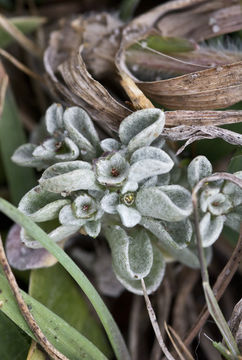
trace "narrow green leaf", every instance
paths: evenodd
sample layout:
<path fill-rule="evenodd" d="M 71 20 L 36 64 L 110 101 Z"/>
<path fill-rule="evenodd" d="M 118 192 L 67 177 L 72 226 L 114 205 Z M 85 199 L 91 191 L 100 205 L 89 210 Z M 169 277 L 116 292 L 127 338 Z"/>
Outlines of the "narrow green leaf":
<path fill-rule="evenodd" d="M 30 338 L 23 333 L 3 312 L 0 312 L 0 360 L 25 360 L 27 356 L 30 343 Z"/>
<path fill-rule="evenodd" d="M 25 34 L 31 33 L 44 23 L 47 20 L 43 17 L 33 16 L 29 16 L 25 17 L 22 17 L 10 18 L 9 21 Z M 1 48 L 5 48 L 14 41 L 14 40 L 11 35 L 6 32 L 5 30 L 0 27 L 0 46 Z"/>
<path fill-rule="evenodd" d="M 120 16 L 121 20 L 126 21 L 130 20 L 132 18 L 133 14 L 134 13 L 136 9 L 139 4 L 140 0 L 123 0 L 121 4 L 120 12 Z"/>
<path fill-rule="evenodd" d="M 23 297 L 36 321 L 49 341 L 62 353 L 67 356 L 71 360 L 78 360 L 82 359 L 91 360 L 108 360 L 93 344 L 63 320 L 37 301 L 21 290 Z M 6 315 L 19 327 L 27 334 L 35 340 L 35 338 L 21 314 L 10 287 L 4 276 L 0 275 L 0 286 L 1 288 L 0 299 L 3 303 L 0 310 Z"/>
<path fill-rule="evenodd" d="M 128 48 L 128 52 L 130 50 L 140 50 L 145 51 L 146 46 L 147 47 L 159 52 L 172 54 L 173 53 L 186 52 L 191 51 L 195 49 L 195 47 L 194 43 L 190 40 L 184 38 L 174 37 L 164 37 L 157 35 L 151 35 L 143 39 L 137 44 L 135 44 Z"/>
<path fill-rule="evenodd" d="M 130 358 L 129 354 L 121 334 L 111 314 L 106 306 L 100 296 L 84 274 L 65 252 L 56 244 L 52 241 L 46 233 L 28 217 L 23 214 L 19 210 L 4 199 L 0 198 L 0 210 L 14 221 L 23 227 L 35 240 L 40 242 L 48 251 L 54 255 L 57 259 L 69 273 L 78 284 L 87 296 L 95 309 L 105 329 L 111 343 L 116 356 L 118 360 L 129 360 Z"/>
<path fill-rule="evenodd" d="M 30 281 L 29 294 L 67 322 L 98 347 L 107 357 L 111 357 L 111 350 L 103 330 L 91 314 L 89 309 L 81 293 L 73 280 L 67 272 L 58 263 L 55 266 L 31 271 Z"/>
<path fill-rule="evenodd" d="M 241 171 L 242 169 L 242 150 L 241 149 L 240 151 L 236 152 L 236 154 L 231 160 L 228 167 L 228 172 L 233 173 L 238 172 L 236 171 Z"/>
<path fill-rule="evenodd" d="M 11 157 L 15 149 L 26 141 L 24 132 L 19 118 L 18 111 L 13 95 L 9 87 L 6 93 L 5 101 L 2 114 L 0 118 L 0 149 L 4 167 L 7 179 L 9 186 L 11 197 L 14 204 L 17 204 L 21 198 L 29 189 L 33 187 L 36 183 L 34 173 L 32 169 L 24 168 L 19 167 L 11 161 Z"/>

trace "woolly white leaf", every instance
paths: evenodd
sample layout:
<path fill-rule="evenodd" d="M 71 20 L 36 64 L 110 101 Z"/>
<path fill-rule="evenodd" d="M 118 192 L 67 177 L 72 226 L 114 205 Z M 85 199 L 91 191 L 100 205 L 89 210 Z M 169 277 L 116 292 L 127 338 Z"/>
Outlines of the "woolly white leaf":
<path fill-rule="evenodd" d="M 84 229 L 89 236 L 95 238 L 98 236 L 101 230 L 101 222 L 99 221 L 89 221 L 84 225 Z"/>
<path fill-rule="evenodd" d="M 72 208 L 76 217 L 79 218 L 84 219 L 92 217 L 97 211 L 97 204 L 95 200 L 87 194 L 83 193 L 83 194 L 77 197 L 74 201 L 72 205 Z"/>
<path fill-rule="evenodd" d="M 138 191 L 136 198 L 136 206 L 138 210 L 142 215 L 152 217 L 163 220 L 168 221 L 176 222 L 182 220 L 190 215 L 191 215 L 193 209 L 192 204 L 191 195 L 189 191 L 182 187 L 178 185 L 163 185 L 165 186 L 153 187 L 149 188 L 145 187 Z"/>
<path fill-rule="evenodd" d="M 75 160 L 79 155 L 79 150 L 78 148 L 72 140 L 68 138 L 65 138 L 63 142 L 58 142 L 54 139 L 49 139 L 47 140 L 42 144 L 37 147 L 36 148 L 33 153 L 33 156 L 41 160 L 52 160 L 52 162 L 57 161 L 68 161 Z"/>
<path fill-rule="evenodd" d="M 78 231 L 78 227 L 69 225 L 67 226 L 63 226 L 63 225 L 58 227 L 49 233 L 48 234 L 51 239 L 55 242 L 59 242 L 65 239 L 74 234 Z M 43 248 L 42 244 L 35 240 L 22 228 L 20 234 L 20 235 L 21 240 L 27 247 L 35 249 Z"/>
<path fill-rule="evenodd" d="M 230 210 L 233 208 L 232 204 L 228 198 L 228 197 L 221 193 L 217 194 L 215 194 L 211 196 L 208 206 L 208 210 L 212 213 L 211 214 L 218 216 L 219 215 L 225 214 Z"/>
<path fill-rule="evenodd" d="M 100 142 L 100 145 L 103 151 L 106 152 L 110 152 L 119 150 L 121 145 L 118 141 L 112 138 L 107 138 L 105 139 Z"/>
<path fill-rule="evenodd" d="M 113 266 L 116 273 L 129 279 L 140 279 L 148 275 L 151 269 L 153 262 L 153 253 L 152 248 L 149 237 L 146 231 L 140 229 L 134 230 L 129 234 L 123 229 L 119 226 L 110 226 L 105 229 L 105 235 L 109 243 L 112 252 Z"/>
<path fill-rule="evenodd" d="M 87 151 L 87 157 L 90 161 L 94 157 L 96 153 L 96 149 L 99 145 L 99 138 L 94 126 L 90 118 L 86 112 L 82 109 L 77 107 L 69 107 L 64 113 L 64 121 L 65 127 L 68 131 L 70 137 L 78 146 L 82 152 L 84 156 Z"/>
<path fill-rule="evenodd" d="M 212 172 L 212 166 L 208 159 L 204 156 L 198 156 L 192 160 L 187 169 L 187 171 L 188 181 L 192 189 L 202 178 L 209 176 Z"/>
<path fill-rule="evenodd" d="M 142 225 L 154 235 L 156 235 L 154 239 L 158 242 L 159 246 L 165 258 L 177 260 L 182 263 L 190 267 L 195 268 L 199 268 L 200 264 L 198 258 L 189 248 L 185 247 L 191 240 L 192 233 L 192 229 L 191 224 L 189 220 L 182 221 L 178 223 L 171 223 L 169 230 L 175 224 L 175 232 L 171 233 L 167 232 L 168 228 L 166 227 L 168 223 L 158 220 L 146 217 L 143 217 L 140 223 Z"/>
<path fill-rule="evenodd" d="M 221 234 L 226 217 L 224 216 L 217 216 L 213 218 L 212 217 L 210 213 L 206 213 L 201 220 L 199 226 L 200 228 L 200 232 L 202 240 L 203 247 L 207 247 L 212 245 L 218 238 Z"/>
<path fill-rule="evenodd" d="M 110 157 L 104 158 L 99 159 L 96 164 L 96 170 L 97 178 L 98 182 L 104 185 L 111 186 L 120 186 L 128 176 L 129 165 L 125 158 L 120 155 L 119 153 L 116 153 Z"/>
<path fill-rule="evenodd" d="M 117 210 L 119 214 L 123 225 L 127 227 L 133 227 L 139 223 L 141 219 L 141 216 L 139 212 L 135 209 L 131 207 L 129 207 L 123 204 L 119 204 L 117 207 Z"/>
<path fill-rule="evenodd" d="M 73 191 L 82 190 L 93 189 L 91 190 L 99 189 L 95 181 L 95 173 L 91 170 L 91 166 L 89 163 L 81 161 L 73 161 L 71 162 L 58 163 L 49 167 L 48 169 L 44 171 L 41 178 L 39 182 L 42 188 L 48 191 L 59 193 L 66 192 L 68 193 Z"/>
<path fill-rule="evenodd" d="M 36 186 L 31 190 L 27 193 L 25 195 L 21 200 L 19 204 L 19 210 L 30 217 L 34 221 L 38 222 L 42 222 L 54 219 L 58 217 L 59 212 L 62 207 L 70 203 L 70 200 L 61 198 L 61 196 L 41 189 L 40 186 Z"/>
<path fill-rule="evenodd" d="M 59 104 L 53 104 L 47 109 L 45 117 L 46 126 L 47 130 L 51 135 L 55 135 L 55 133 L 60 131 L 63 130 L 64 125 L 63 120 L 63 109 L 61 105 Z"/>
<path fill-rule="evenodd" d="M 133 181 L 131 181 L 127 180 L 129 181 L 125 182 L 121 190 L 121 193 L 124 194 L 127 192 L 135 192 L 138 188 L 138 183 Z"/>
<path fill-rule="evenodd" d="M 124 119 L 121 123 L 119 129 L 119 135 L 122 143 L 129 146 L 128 147 L 129 152 L 133 152 L 137 149 L 144 146 L 149 145 L 156 139 L 158 138 L 163 129 L 165 121 L 165 115 L 163 111 L 159 109 L 143 109 L 135 112 Z"/>
<path fill-rule="evenodd" d="M 35 167 L 39 169 L 43 169 L 47 167 L 48 167 L 49 163 L 48 162 L 37 159 L 33 156 L 33 153 L 37 146 L 33 144 L 29 143 L 30 144 L 25 144 L 19 147 L 14 153 L 11 158 L 12 161 L 21 166 L 30 167 Z"/>
<path fill-rule="evenodd" d="M 115 214 L 117 213 L 117 209 L 116 209 L 119 202 L 119 197 L 117 193 L 113 192 L 114 193 L 109 193 L 105 195 L 102 199 L 100 204 L 102 209 L 107 213 L 111 214 Z"/>
<path fill-rule="evenodd" d="M 59 219 L 60 223 L 64 225 L 68 225 L 75 226 L 81 228 L 81 226 L 87 221 L 84 219 L 80 219 L 76 217 L 74 213 L 71 205 L 65 205 L 61 210 L 59 214 Z"/>
<path fill-rule="evenodd" d="M 210 202 L 212 196 L 218 194 L 220 192 L 220 188 L 218 187 L 212 187 L 208 186 L 201 192 L 200 199 L 200 207 L 203 212 L 207 212 L 208 206 Z"/>
<path fill-rule="evenodd" d="M 237 185 L 231 182 L 227 181 L 224 186 L 222 192 L 230 197 L 230 199 L 235 207 L 240 205 L 241 203 L 242 205 L 242 188 L 241 188 Z M 234 175 L 239 178 L 242 179 L 242 171 L 239 171 L 233 174 Z"/>
<path fill-rule="evenodd" d="M 242 220 L 242 205 L 239 206 L 234 208 L 232 212 L 226 215 L 226 220 L 225 224 L 231 228 L 235 231 L 239 232 L 240 231 L 240 227 Z"/>

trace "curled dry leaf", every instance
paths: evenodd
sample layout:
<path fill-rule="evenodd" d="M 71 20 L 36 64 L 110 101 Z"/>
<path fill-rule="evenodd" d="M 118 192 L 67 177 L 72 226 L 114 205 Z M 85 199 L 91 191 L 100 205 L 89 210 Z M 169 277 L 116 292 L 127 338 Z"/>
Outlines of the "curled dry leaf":
<path fill-rule="evenodd" d="M 20 234 L 21 226 L 14 224 L 8 234 L 6 241 L 6 252 L 8 260 L 11 266 L 19 270 L 38 269 L 36 268 L 48 267 L 55 264 L 57 261 L 54 256 L 49 253 L 48 251 L 43 248 L 39 249 L 32 249 L 27 247 L 21 242 L 20 238 Z"/>
<path fill-rule="evenodd" d="M 198 42 L 220 35 L 242 29 L 241 7 L 239 0 L 216 0 L 212 2 L 205 0 L 180 0 L 165 3 L 138 17 L 126 25 L 121 22 L 116 16 L 105 12 L 96 14 L 80 15 L 73 20 L 67 19 L 62 22 L 59 29 L 51 33 L 49 45 L 45 51 L 44 62 L 49 86 L 54 94 L 68 105 L 77 105 L 85 109 L 95 121 L 108 132 L 117 131 L 120 122 L 133 111 L 127 105 L 115 97 L 99 82 L 108 78 L 112 80 L 114 86 L 124 86 L 123 78 L 130 79 L 149 98 L 170 109 L 179 109 L 179 111 L 167 112 L 167 126 L 186 125 L 218 125 L 241 121 L 241 111 L 209 111 L 209 109 L 224 108 L 242 100 L 242 66 L 241 55 L 229 52 L 224 53 L 219 50 L 199 47 Z M 179 53 L 173 52 L 172 57 L 160 52 L 142 49 L 136 53 L 136 60 L 142 61 L 143 56 L 150 57 L 149 68 L 152 73 L 156 65 L 166 73 L 167 69 L 179 70 L 184 75 L 160 81 L 142 81 L 133 74 L 129 69 L 126 62 L 130 55 L 128 49 L 152 33 L 161 39 L 178 37 L 187 50 Z M 122 78 L 118 78 L 118 71 Z M 130 97 L 129 91 L 125 90 Z"/>
<path fill-rule="evenodd" d="M 211 2 L 201 1 L 177 1 L 164 4 L 137 18 L 128 25 L 123 31 L 122 43 L 116 57 L 116 64 L 120 72 L 124 72 L 132 78 L 146 95 L 160 104 L 171 109 L 183 109 L 196 110 L 224 108 L 242 100 L 242 61 L 232 63 L 234 64 L 218 65 L 221 64 L 220 60 L 217 65 L 215 57 L 211 68 L 194 72 L 194 67 L 190 65 L 190 74 L 180 76 L 166 80 L 154 81 L 141 81 L 130 72 L 126 64 L 126 50 L 133 44 L 142 39 L 147 38 L 155 29 L 157 34 L 164 36 L 177 36 L 193 40 L 197 42 L 212 37 L 241 29 L 242 25 L 242 11 L 238 0 L 220 0 Z M 166 67 L 172 62 L 168 56 Z M 148 49 L 144 40 L 143 45 L 146 50 Z"/>
<path fill-rule="evenodd" d="M 226 129 L 221 128 L 214 126 L 191 126 L 179 125 L 181 126 L 174 127 L 170 129 L 163 129 L 163 136 L 168 139 L 174 141 L 183 140 L 187 140 L 185 144 L 177 151 L 177 155 L 181 153 L 188 145 L 195 141 L 205 139 L 211 139 L 220 138 L 233 145 L 238 145 L 242 146 L 242 135 Z"/>

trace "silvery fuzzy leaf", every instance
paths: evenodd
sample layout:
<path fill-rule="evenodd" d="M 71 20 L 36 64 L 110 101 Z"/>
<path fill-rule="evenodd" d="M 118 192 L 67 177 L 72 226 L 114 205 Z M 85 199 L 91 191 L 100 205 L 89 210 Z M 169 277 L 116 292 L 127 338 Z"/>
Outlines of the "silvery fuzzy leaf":
<path fill-rule="evenodd" d="M 98 201 L 102 201 L 101 200 L 103 197 L 105 193 L 103 190 L 99 189 L 100 190 L 88 190 L 88 194 Z"/>
<path fill-rule="evenodd" d="M 226 219 L 226 217 L 221 215 L 221 216 L 212 217 L 210 213 L 206 213 L 200 221 L 199 228 L 200 226 L 200 233 L 202 241 L 203 247 L 208 247 L 212 245 L 219 237 L 222 231 L 224 223 Z"/>
<path fill-rule="evenodd" d="M 126 278 L 131 280 L 136 279 L 140 279 L 148 275 L 151 269 L 153 262 L 153 252 L 151 243 L 147 232 L 140 228 L 134 230 L 129 234 L 123 229 L 117 225 L 115 226 L 108 226 L 105 230 L 105 235 L 111 249 L 112 254 L 113 266 L 116 273 Z"/>
<path fill-rule="evenodd" d="M 91 217 L 96 213 L 98 209 L 96 201 L 90 196 L 84 193 L 80 195 L 73 201 L 72 208 L 76 217 L 82 219 L 87 219 Z"/>
<path fill-rule="evenodd" d="M 30 167 L 35 167 L 40 170 L 45 168 L 49 166 L 50 165 L 48 162 L 37 159 L 33 156 L 33 153 L 37 146 L 34 144 L 28 143 L 30 144 L 24 144 L 17 148 L 11 158 L 12 161 L 21 166 Z"/>
<path fill-rule="evenodd" d="M 89 221 L 84 225 L 84 229 L 89 236 L 93 238 L 96 238 L 99 234 L 101 230 L 101 222 L 97 220 L 98 221 Z"/>
<path fill-rule="evenodd" d="M 173 166 L 173 162 L 171 158 L 167 155 L 165 151 L 151 146 L 147 146 L 139 149 L 134 152 L 131 157 L 130 161 L 132 165 L 131 165 L 129 173 L 129 179 L 138 182 L 146 178 L 153 176 L 162 174 L 167 173 L 171 170 Z"/>
<path fill-rule="evenodd" d="M 62 225 L 61 225 L 49 233 L 48 234 L 51 239 L 55 242 L 59 242 L 65 239 L 74 234 L 80 229 L 76 226 L 66 225 L 68 226 Z M 42 244 L 35 240 L 22 228 L 20 232 L 20 237 L 22 242 L 28 247 L 34 249 L 38 249 L 43 248 Z"/>
<path fill-rule="evenodd" d="M 204 156 L 198 156 L 192 160 L 187 169 L 187 173 L 188 181 L 192 189 L 202 178 L 204 178 L 212 174 L 212 166 L 208 159 Z"/>
<path fill-rule="evenodd" d="M 147 217 L 142 217 L 140 224 L 146 229 L 150 231 L 154 235 L 155 235 L 154 239 L 157 243 L 164 256 L 170 260 L 173 259 L 178 261 L 190 267 L 195 268 L 199 268 L 200 266 L 198 258 L 196 254 L 187 247 L 185 247 L 191 240 L 192 233 L 192 229 L 191 224 L 189 220 L 185 220 L 178 223 L 177 222 L 175 235 L 174 239 L 166 230 L 165 226 L 166 222 L 165 222 Z M 170 224 L 171 228 L 175 222 Z M 180 239 L 179 236 L 179 228 L 180 230 Z"/>
<path fill-rule="evenodd" d="M 159 240 L 160 244 L 164 244 L 164 248 L 166 251 L 168 253 L 174 249 L 178 250 L 187 247 L 190 242 L 192 238 L 193 231 L 192 226 L 190 220 L 186 219 L 178 222 L 169 222 L 158 220 L 152 218 L 146 217 L 142 217 L 140 224 L 153 233 Z"/>
<path fill-rule="evenodd" d="M 161 136 L 160 136 L 154 140 L 151 144 L 153 147 L 156 147 L 161 149 L 165 144 L 166 142 L 165 138 Z"/>
<path fill-rule="evenodd" d="M 102 209 L 107 213 L 112 214 L 116 214 L 117 212 L 117 206 L 119 203 L 119 197 L 117 193 L 116 192 L 112 192 L 105 195 L 102 199 L 100 204 Z"/>
<path fill-rule="evenodd" d="M 63 142 L 58 142 L 54 139 L 49 139 L 45 141 L 42 145 L 37 146 L 33 153 L 33 156 L 41 160 L 52 160 L 52 164 L 55 161 L 69 161 L 77 159 L 79 155 L 79 150 L 78 148 L 72 140 L 68 138 L 65 138 Z"/>
<path fill-rule="evenodd" d="M 90 189 L 93 190 L 98 190 L 99 188 L 95 180 L 95 175 L 91 168 L 91 164 L 83 161 L 72 161 L 70 162 L 58 163 L 51 166 L 43 172 L 41 179 L 39 181 L 41 187 L 46 190 L 51 192 L 58 193 L 66 192 L 68 193 L 73 191 Z"/>
<path fill-rule="evenodd" d="M 80 229 L 82 225 L 84 225 L 86 221 L 85 219 L 80 219 L 76 217 L 73 210 L 71 205 L 66 205 L 60 210 L 59 217 L 59 222 L 63 225 L 67 225 L 76 226 Z"/>
<path fill-rule="evenodd" d="M 222 192 L 230 197 L 230 199 L 235 207 L 240 205 L 241 203 L 242 205 L 242 188 L 241 188 L 237 185 L 231 182 L 227 181 L 226 182 L 222 190 Z M 242 171 L 239 171 L 233 174 L 239 178 L 242 179 Z"/>
<path fill-rule="evenodd" d="M 99 138 L 94 126 L 90 118 L 86 112 L 82 109 L 78 107 L 69 107 L 64 113 L 64 121 L 65 127 L 68 131 L 69 135 L 73 141 L 77 144 L 83 156 L 86 154 L 87 159 L 90 160 L 96 155 L 96 148 L 99 147 Z"/>
<path fill-rule="evenodd" d="M 121 190 L 121 193 L 124 194 L 128 192 L 135 192 L 138 188 L 138 184 L 137 182 L 128 180 L 128 181 L 125 182 Z"/>
<path fill-rule="evenodd" d="M 214 187 L 206 186 L 206 188 L 201 192 L 200 199 L 200 207 L 201 211 L 206 212 L 207 212 L 209 202 L 210 203 L 211 196 L 218 194 L 220 192 L 220 188 L 218 187 Z"/>
<path fill-rule="evenodd" d="M 171 177 L 170 173 L 165 173 L 167 174 L 163 174 L 159 175 L 157 181 L 156 186 L 160 186 L 167 185 L 170 183 L 170 179 Z"/>
<path fill-rule="evenodd" d="M 59 212 L 62 207 L 70 203 L 70 200 L 61 198 L 61 196 L 41 189 L 40 186 L 36 186 L 31 190 L 24 195 L 20 202 L 18 207 L 20 211 L 29 216 L 33 221 L 38 222 L 42 222 L 54 219 L 58 217 Z"/>
<path fill-rule="evenodd" d="M 101 158 L 97 161 L 96 166 L 96 170 L 97 178 L 98 182 L 104 185 L 109 186 L 120 186 L 128 176 L 129 165 L 125 158 L 120 155 L 119 153 L 115 153 L 115 154 L 109 157 L 105 158 Z"/>
<path fill-rule="evenodd" d="M 135 209 L 131 207 L 129 207 L 123 204 L 119 204 L 117 207 L 117 210 L 119 214 L 123 225 L 130 228 L 131 227 L 133 227 L 139 223 L 141 219 L 141 214 Z"/>
<path fill-rule="evenodd" d="M 231 202 L 228 197 L 221 193 L 217 194 L 215 194 L 211 196 L 208 206 L 208 211 L 209 209 L 210 213 L 216 216 L 228 213 L 232 208 L 233 206 Z"/>
<path fill-rule="evenodd" d="M 120 149 L 121 145 L 118 141 L 112 138 L 106 138 L 100 142 L 100 145 L 103 151 L 106 152 L 111 152 L 116 151 Z"/>
<path fill-rule="evenodd" d="M 154 245 L 152 245 L 153 251 L 153 263 L 150 272 L 144 279 L 148 295 L 156 291 L 160 285 L 163 279 L 165 271 L 165 264 L 166 266 L 165 260 L 160 250 Z M 138 295 L 143 295 L 143 292 L 140 280 L 132 280 L 123 276 L 123 274 L 120 274 L 116 272 L 115 271 L 117 278 L 124 287 L 128 290 Z"/>
<path fill-rule="evenodd" d="M 128 149 L 131 153 L 141 147 L 149 145 L 156 139 L 158 138 L 162 131 L 164 127 L 165 121 L 165 115 L 163 111 L 159 109 L 155 109 L 146 109 L 137 111 L 125 118 L 121 123 L 119 129 L 119 135 L 120 139 L 123 144 L 128 145 Z"/>
<path fill-rule="evenodd" d="M 240 231 L 240 227 L 242 220 L 242 205 L 239 206 L 234 208 L 232 212 L 226 215 L 226 220 L 225 224 L 231 228 L 235 231 L 238 232 Z"/>
<path fill-rule="evenodd" d="M 138 210 L 143 216 L 148 216 L 167 221 L 175 222 L 180 221 L 187 217 L 191 214 L 193 209 L 192 204 L 191 195 L 189 191 L 179 185 L 163 185 L 165 186 L 153 187 L 147 188 L 145 187 L 139 190 L 137 194 L 135 203 Z"/>
<path fill-rule="evenodd" d="M 55 103 L 48 108 L 46 112 L 45 119 L 46 127 L 49 134 L 54 135 L 59 132 L 62 131 L 63 131 L 64 126 L 63 119 L 63 109 L 61 105 L 62 104 L 57 104 Z"/>

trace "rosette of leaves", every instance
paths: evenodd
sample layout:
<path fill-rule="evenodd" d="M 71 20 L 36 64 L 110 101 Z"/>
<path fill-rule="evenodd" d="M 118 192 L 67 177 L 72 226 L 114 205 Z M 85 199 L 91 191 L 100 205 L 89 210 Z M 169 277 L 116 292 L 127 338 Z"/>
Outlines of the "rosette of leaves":
<path fill-rule="evenodd" d="M 199 204 L 201 216 L 200 225 L 200 230 L 203 246 L 204 247 L 209 247 L 217 240 L 221 233 L 225 224 L 232 228 L 235 231 L 239 232 L 240 223 L 242 218 L 242 191 L 240 187 L 232 182 L 220 180 L 214 183 L 207 183 L 200 193 Z M 206 157 L 202 156 L 198 156 L 189 164 L 187 172 L 188 174 L 188 181 L 192 189 L 201 179 L 211 175 L 212 173 L 212 165 Z M 239 178 L 242 178 L 242 171 L 240 171 L 233 174 Z"/>
<path fill-rule="evenodd" d="M 78 159 L 81 159 L 89 161 L 93 158 L 98 155 L 99 146 L 99 138 L 91 120 L 86 112 L 78 107 L 74 107 L 64 110 L 60 104 L 54 104 L 46 110 L 45 121 L 45 125 L 47 137 L 40 145 L 38 145 L 31 143 L 25 144 L 19 147 L 12 156 L 12 160 L 16 163 L 22 166 L 34 167 L 40 170 L 44 169 L 57 162 L 70 161 Z"/>
<path fill-rule="evenodd" d="M 46 122 L 49 133 L 56 134 L 61 138 L 69 138 L 78 148 L 79 153 L 84 150 L 85 161 L 78 159 L 60 162 L 53 158 L 53 163 L 43 173 L 39 181 L 39 185 L 26 194 L 19 204 L 20 209 L 43 227 L 54 241 L 62 243 L 71 235 L 79 231 L 83 232 L 94 238 L 101 233 L 107 238 L 112 254 L 113 266 L 116 276 L 125 287 L 134 293 L 142 294 L 140 279 L 144 277 L 148 293 L 156 290 L 162 280 L 166 261 L 177 260 L 191 267 L 200 267 L 194 244 L 191 214 L 193 210 L 190 190 L 173 181 L 178 179 L 176 168 L 177 159 L 163 142 L 162 133 L 165 121 L 165 116 L 162 110 L 155 108 L 136 111 L 124 119 L 119 128 L 119 139 L 107 138 L 98 143 L 98 137 L 89 117 L 83 110 L 73 107 L 62 113 L 56 104 L 47 110 Z M 240 204 L 236 191 L 240 193 L 236 186 L 229 183 L 215 183 L 201 193 L 201 211 L 203 215 L 200 224 L 204 246 L 209 247 L 218 237 L 226 220 L 235 225 Z M 188 168 L 188 182 L 192 188 L 203 177 L 211 174 L 212 168 L 208 160 L 202 156 L 192 161 Z M 20 238 L 27 246 L 36 248 L 40 246 L 22 229 Z M 206 256 L 211 257 L 209 248 Z"/>

